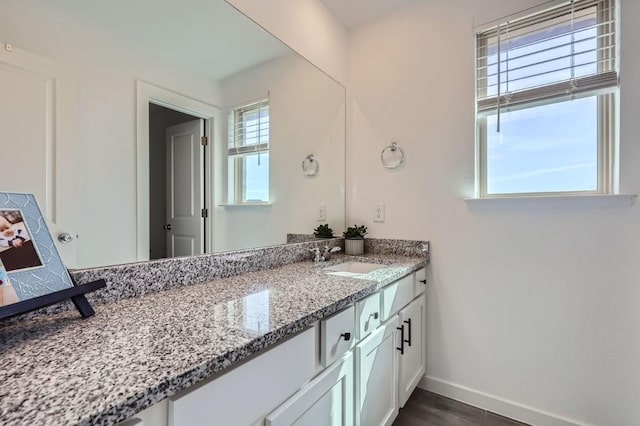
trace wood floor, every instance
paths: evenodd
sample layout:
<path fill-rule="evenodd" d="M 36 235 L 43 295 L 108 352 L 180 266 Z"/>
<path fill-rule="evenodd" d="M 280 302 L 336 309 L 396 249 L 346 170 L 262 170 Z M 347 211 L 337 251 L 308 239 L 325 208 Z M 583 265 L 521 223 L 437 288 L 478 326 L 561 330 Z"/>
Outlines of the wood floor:
<path fill-rule="evenodd" d="M 475 426 L 479 425 L 494 426 L 528 426 L 525 424 L 451 399 L 417 388 L 400 412 L 392 426 Z"/>

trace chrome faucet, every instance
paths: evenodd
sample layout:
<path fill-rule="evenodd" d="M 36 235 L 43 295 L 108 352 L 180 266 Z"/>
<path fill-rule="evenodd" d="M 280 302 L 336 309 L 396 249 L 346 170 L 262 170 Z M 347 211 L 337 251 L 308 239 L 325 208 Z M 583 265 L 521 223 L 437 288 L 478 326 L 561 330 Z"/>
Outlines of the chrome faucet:
<path fill-rule="evenodd" d="M 342 250 L 341 249 L 340 247 L 334 247 L 330 248 L 329 246 L 325 246 L 325 248 L 324 255 L 322 256 L 324 261 L 326 261 L 330 260 L 331 254 L 332 253 L 338 252 Z"/>
<path fill-rule="evenodd" d="M 317 247 L 315 247 L 309 250 L 314 254 L 314 264 L 317 265 L 322 261 L 324 260 L 321 255 L 320 253 L 320 249 Z"/>
<path fill-rule="evenodd" d="M 334 247 L 324 246 L 324 252 L 322 255 L 319 248 L 315 247 L 309 250 L 314 254 L 314 260 L 315 266 L 322 262 L 328 261 L 331 257 L 331 253 L 339 252 L 342 249 L 339 247 Z"/>

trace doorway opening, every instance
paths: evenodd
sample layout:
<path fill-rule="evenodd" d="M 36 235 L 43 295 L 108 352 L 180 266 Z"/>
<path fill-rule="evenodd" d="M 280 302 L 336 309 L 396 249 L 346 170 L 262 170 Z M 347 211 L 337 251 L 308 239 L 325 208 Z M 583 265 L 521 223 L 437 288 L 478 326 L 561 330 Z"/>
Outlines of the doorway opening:
<path fill-rule="evenodd" d="M 205 195 L 205 152 L 206 148 L 205 119 L 150 102 L 149 103 L 149 260 L 171 257 L 198 255 L 206 252 L 206 232 L 205 227 L 207 214 Z"/>
<path fill-rule="evenodd" d="M 150 107 L 161 106 L 190 116 L 198 120 L 202 119 L 204 123 L 202 131 L 206 133 L 208 146 L 202 149 L 200 143 L 192 143 L 192 154 L 198 154 L 204 157 L 200 163 L 193 161 L 189 164 L 199 173 L 198 177 L 182 171 L 175 175 L 190 183 L 187 177 L 194 176 L 192 181 L 202 184 L 199 192 L 203 195 L 198 204 L 197 197 L 192 204 L 179 202 L 175 206 L 189 206 L 188 214 L 184 214 L 185 210 L 178 211 L 179 216 L 201 217 L 198 222 L 202 226 L 201 243 L 189 242 L 187 238 L 179 238 L 174 241 L 176 246 L 189 249 L 193 246 L 193 254 L 214 251 L 214 212 L 212 208 L 213 194 L 212 189 L 213 175 L 213 136 L 220 138 L 219 129 L 215 125 L 215 120 L 220 120 L 222 113 L 219 108 L 183 94 L 138 80 L 136 84 L 136 206 L 136 252 L 138 261 L 150 261 L 150 219 L 151 215 L 150 200 L 150 131 Z M 171 257 L 170 247 L 167 247 L 167 257 Z M 186 192 L 173 192 L 177 195 L 184 196 Z M 197 208 L 205 208 L 204 212 Z M 180 151 L 183 155 L 187 150 Z M 172 188 L 169 183 L 166 188 Z M 202 213 L 206 215 L 203 220 Z M 168 232 L 162 228 L 162 232 Z M 165 222 L 162 226 L 169 224 Z"/>

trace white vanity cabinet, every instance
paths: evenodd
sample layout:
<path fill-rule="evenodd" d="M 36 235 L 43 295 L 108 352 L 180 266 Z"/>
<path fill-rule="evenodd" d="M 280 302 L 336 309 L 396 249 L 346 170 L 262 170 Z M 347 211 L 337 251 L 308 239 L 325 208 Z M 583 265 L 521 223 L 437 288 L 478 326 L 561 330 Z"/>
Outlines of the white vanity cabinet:
<path fill-rule="evenodd" d="M 399 312 L 399 322 L 401 329 L 401 337 L 405 337 L 401 345 L 402 351 L 399 356 L 398 393 L 398 398 L 400 409 L 404 406 L 406 402 L 424 374 L 425 370 L 425 339 L 424 332 L 425 310 L 425 302 L 424 297 L 418 297 Z"/>
<path fill-rule="evenodd" d="M 354 365 L 352 351 L 349 351 L 341 360 L 334 363 L 268 416 L 265 422 L 265 426 L 288 426 L 293 425 L 304 426 L 352 426 L 354 421 L 354 400 L 353 371 Z"/>
<path fill-rule="evenodd" d="M 425 371 L 425 306 L 424 291 L 426 282 L 424 268 L 396 281 L 339 312 L 321 320 L 312 327 L 261 354 L 226 373 L 180 393 L 142 412 L 120 426 L 176 426 L 225 425 L 276 426 L 295 425 L 368 426 L 391 425 L 422 377 Z"/>
<path fill-rule="evenodd" d="M 377 329 L 373 333 L 358 344 L 356 350 L 356 424 L 365 426 L 390 425 L 398 414 L 397 391 L 397 374 L 398 370 L 397 339 L 398 316 L 395 316 Z"/>
<path fill-rule="evenodd" d="M 217 378 L 169 399 L 168 426 L 225 425 L 244 425 L 261 424 L 267 414 L 297 391 L 315 375 L 317 362 L 316 333 L 313 327 L 254 358 L 244 364 Z"/>
<path fill-rule="evenodd" d="M 383 288 L 380 292 L 380 302 L 382 317 L 385 322 L 367 337 L 356 345 L 356 425 L 367 426 L 390 425 L 397 416 L 399 408 L 403 407 L 425 372 L 425 342 L 424 329 L 425 313 L 424 284 L 425 270 L 421 269 Z"/>
<path fill-rule="evenodd" d="M 168 424 L 167 411 L 168 404 L 167 400 L 164 400 L 142 411 L 131 418 L 128 419 L 123 422 L 118 424 L 118 426 L 165 426 Z"/>

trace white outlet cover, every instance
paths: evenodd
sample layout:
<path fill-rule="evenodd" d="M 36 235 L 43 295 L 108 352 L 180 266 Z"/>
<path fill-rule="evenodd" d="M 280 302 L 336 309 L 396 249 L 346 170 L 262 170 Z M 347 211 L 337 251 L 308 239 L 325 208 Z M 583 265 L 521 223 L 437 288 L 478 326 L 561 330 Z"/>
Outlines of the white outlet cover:
<path fill-rule="evenodd" d="M 322 205 L 318 207 L 317 214 L 317 221 L 326 221 L 326 206 L 324 205 Z"/>
<path fill-rule="evenodd" d="M 373 217 L 373 221 L 376 222 L 384 222 L 385 220 L 385 205 L 383 204 L 376 204 L 375 206 L 374 204 Z"/>

